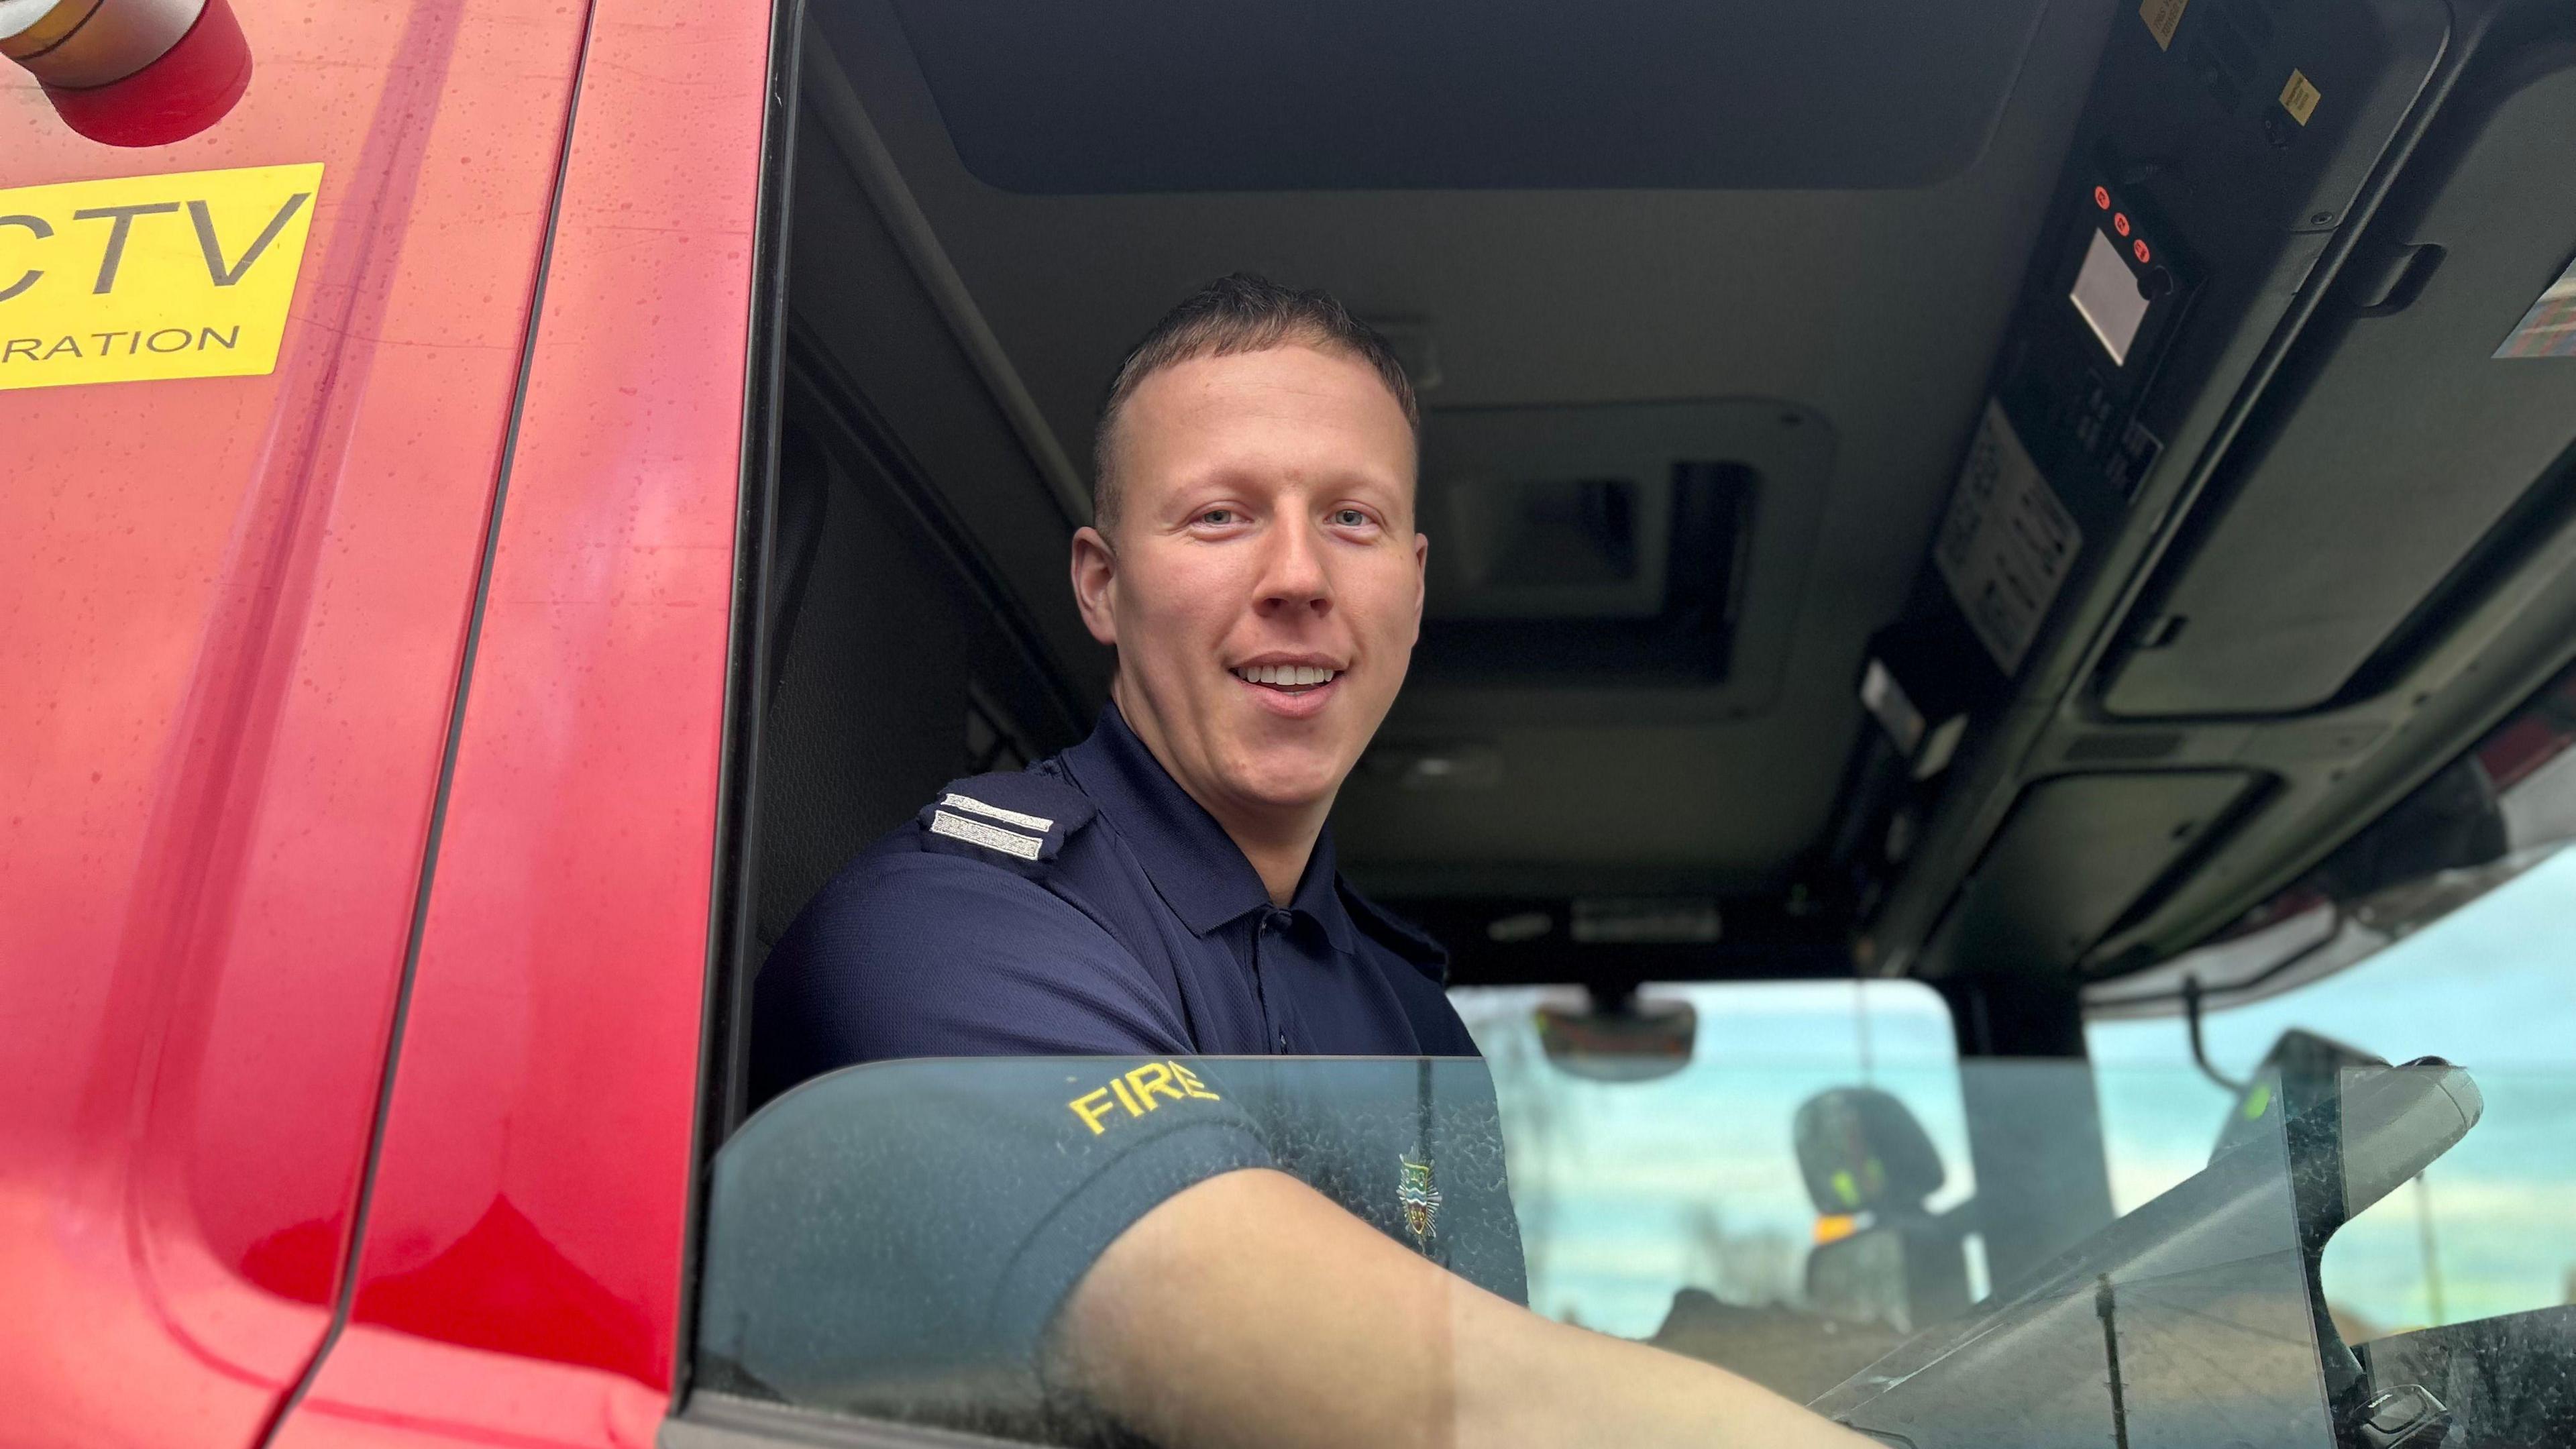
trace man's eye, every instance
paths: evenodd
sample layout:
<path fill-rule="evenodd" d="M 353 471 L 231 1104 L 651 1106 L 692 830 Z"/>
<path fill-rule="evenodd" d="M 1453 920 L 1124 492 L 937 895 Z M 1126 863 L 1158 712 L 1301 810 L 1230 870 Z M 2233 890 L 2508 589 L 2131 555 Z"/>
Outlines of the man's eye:
<path fill-rule="evenodd" d="M 1236 511 L 1229 508 L 1212 508 L 1202 512 L 1198 519 L 1199 523 L 1220 526 L 1228 525 L 1236 520 Z"/>
<path fill-rule="evenodd" d="M 1332 519 L 1335 524 L 1346 527 L 1359 527 L 1366 526 L 1370 520 L 1364 512 L 1355 508 L 1345 508 L 1333 512 Z"/>

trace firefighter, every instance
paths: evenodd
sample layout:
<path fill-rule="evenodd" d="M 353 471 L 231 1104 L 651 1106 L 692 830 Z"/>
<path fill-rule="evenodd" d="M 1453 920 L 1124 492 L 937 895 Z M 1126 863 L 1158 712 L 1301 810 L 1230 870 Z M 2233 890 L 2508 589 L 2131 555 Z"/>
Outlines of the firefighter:
<path fill-rule="evenodd" d="M 884 1180 L 883 1220 L 913 1236 L 912 1268 L 976 1305 L 992 1337 L 967 1358 L 1028 1359 L 1040 1377 L 1158 1442 L 1261 1444 L 1758 1442 L 1769 1447 L 1861 1441 L 1724 1372 L 1530 1314 L 1492 1136 L 1479 1212 L 1444 1202 L 1430 1086 L 1417 1113 L 1355 1111 L 1329 1090 L 1303 1094 L 1305 1112 L 1389 1123 L 1390 1136 L 1344 1131 L 1343 1162 L 1301 1176 L 1341 1186 L 1339 1202 L 1282 1167 L 1302 1132 L 1276 1091 L 1233 1091 L 1221 1056 L 1472 1058 L 1476 1047 L 1445 997 L 1443 951 L 1341 879 L 1327 819 L 1336 794 L 1399 692 L 1422 618 L 1427 540 L 1414 529 L 1419 409 L 1389 345 L 1329 297 L 1237 274 L 1182 302 L 1130 352 L 1111 385 L 1096 433 L 1095 522 L 1073 538 L 1071 582 L 1089 632 L 1118 655 L 1110 701 L 1090 738 L 1024 772 L 960 779 L 834 879 L 779 941 L 755 989 L 755 1100 L 844 1065 L 909 1058 L 1094 1056 L 1116 1059 L 1067 1083 L 1004 1069 L 967 1077 L 976 1111 L 916 1114 Z M 942 1240 L 936 1220 L 963 1193 L 978 1202 L 970 1235 Z M 879 1282 L 890 1316 L 929 1294 Z M 1348 1201 L 1383 1167 L 1385 1201 Z M 1003 1193 L 1018 1215 L 982 1209 Z"/>

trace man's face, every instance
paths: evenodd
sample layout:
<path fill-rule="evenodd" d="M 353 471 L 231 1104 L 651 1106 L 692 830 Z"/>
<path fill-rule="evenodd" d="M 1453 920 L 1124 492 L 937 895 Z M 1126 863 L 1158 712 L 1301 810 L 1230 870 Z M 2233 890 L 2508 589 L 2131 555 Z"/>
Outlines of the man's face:
<path fill-rule="evenodd" d="M 1116 697 L 1126 718 L 1187 791 L 1222 820 L 1327 805 L 1397 696 L 1420 628 L 1427 541 L 1414 531 L 1415 440 L 1398 402 L 1366 363 L 1300 345 L 1185 362 L 1151 375 L 1130 397 L 1110 439 L 1119 498 L 1110 541 L 1083 529 L 1074 543 L 1075 592 L 1093 636 L 1119 651 Z"/>

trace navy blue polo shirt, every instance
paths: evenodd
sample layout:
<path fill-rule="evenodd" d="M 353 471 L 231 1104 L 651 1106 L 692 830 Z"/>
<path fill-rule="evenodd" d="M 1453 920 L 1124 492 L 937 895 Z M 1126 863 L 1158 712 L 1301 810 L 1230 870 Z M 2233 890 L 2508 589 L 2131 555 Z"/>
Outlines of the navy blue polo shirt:
<path fill-rule="evenodd" d="M 916 819 L 879 840 L 829 883 L 776 944 L 755 985 L 754 1101 L 764 1100 L 808 1077 L 855 1063 L 906 1058 L 1002 1055 L 1476 1055 L 1476 1047 L 1442 991 L 1447 956 L 1434 942 L 1365 899 L 1340 877 L 1328 826 L 1288 906 L 1274 906 L 1258 874 L 1219 824 L 1178 786 L 1111 704 L 1089 739 L 1021 773 L 956 781 Z"/>
<path fill-rule="evenodd" d="M 1526 1284 L 1490 1077 L 1443 989 L 1446 953 L 1342 881 L 1327 830 L 1288 906 L 1277 907 L 1240 849 L 1171 778 L 1111 706 L 1090 739 L 1023 772 L 961 779 L 845 867 L 778 941 L 755 986 L 752 1102 L 767 1104 L 718 1154 L 706 1292 L 708 1382 L 815 1405 L 992 1430 L 1047 1422 L 1040 1344 L 1067 1294 L 1120 1232 L 1174 1193 L 1221 1172 L 1267 1168 L 1294 1174 L 1394 1240 L 1509 1299 L 1526 1300 Z"/>

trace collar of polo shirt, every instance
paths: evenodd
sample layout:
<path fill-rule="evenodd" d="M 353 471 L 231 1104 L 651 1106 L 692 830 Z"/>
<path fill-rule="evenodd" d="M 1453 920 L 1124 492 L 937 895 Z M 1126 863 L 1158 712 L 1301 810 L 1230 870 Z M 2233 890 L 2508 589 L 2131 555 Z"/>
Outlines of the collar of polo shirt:
<path fill-rule="evenodd" d="M 1174 781 L 1110 702 L 1094 735 L 1062 756 L 1077 786 L 1093 799 L 1131 847 L 1157 891 L 1189 930 L 1201 937 L 1252 912 L 1272 907 L 1270 897 L 1258 873 L 1218 822 Z M 1336 951 L 1357 955 L 1353 925 L 1336 889 L 1337 863 L 1330 824 L 1325 825 L 1287 910 L 1316 918 Z"/>

